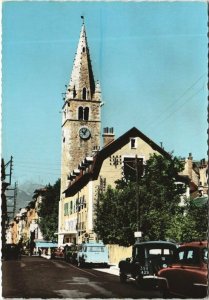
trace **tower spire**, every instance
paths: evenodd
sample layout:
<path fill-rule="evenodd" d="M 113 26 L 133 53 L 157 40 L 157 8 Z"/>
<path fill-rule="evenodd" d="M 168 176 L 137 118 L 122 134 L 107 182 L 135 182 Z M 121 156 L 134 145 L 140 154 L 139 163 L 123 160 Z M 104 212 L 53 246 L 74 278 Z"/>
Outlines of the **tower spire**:
<path fill-rule="evenodd" d="M 67 96 L 66 100 L 70 99 L 91 100 L 95 97 L 95 82 L 91 63 L 89 50 L 88 45 L 86 32 L 84 20 L 84 16 L 81 16 L 82 20 L 83 20 L 81 29 L 80 36 L 74 61 L 73 68 L 69 85 L 68 84 Z"/>

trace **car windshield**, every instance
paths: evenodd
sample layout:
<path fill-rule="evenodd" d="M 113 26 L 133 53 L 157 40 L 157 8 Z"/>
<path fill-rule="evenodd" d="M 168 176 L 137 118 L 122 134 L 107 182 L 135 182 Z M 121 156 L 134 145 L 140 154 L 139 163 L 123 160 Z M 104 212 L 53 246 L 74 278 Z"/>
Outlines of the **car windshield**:
<path fill-rule="evenodd" d="M 174 250 L 165 245 L 151 245 L 147 246 L 137 245 L 139 246 L 135 246 L 133 250 L 133 258 L 137 261 L 142 261 L 146 259 L 144 258 L 152 258 L 158 256 L 169 256 L 173 255 L 173 252 Z"/>

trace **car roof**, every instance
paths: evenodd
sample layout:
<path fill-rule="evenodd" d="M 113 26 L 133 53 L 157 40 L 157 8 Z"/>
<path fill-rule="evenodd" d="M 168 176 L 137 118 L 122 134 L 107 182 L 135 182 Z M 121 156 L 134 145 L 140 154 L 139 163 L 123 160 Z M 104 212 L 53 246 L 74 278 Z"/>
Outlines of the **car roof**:
<path fill-rule="evenodd" d="M 162 245 L 171 246 L 175 246 L 176 248 L 176 244 L 172 242 L 159 240 L 160 241 L 149 241 L 137 242 L 133 245 L 135 246 L 146 245 Z"/>
<path fill-rule="evenodd" d="M 90 246 L 88 247 L 93 246 L 104 246 L 104 244 L 100 243 L 83 243 L 82 246 Z"/>
<path fill-rule="evenodd" d="M 193 242 L 189 242 L 181 244 L 180 243 L 180 247 L 199 247 L 201 248 L 208 247 L 208 242 L 206 241 L 191 241 Z"/>

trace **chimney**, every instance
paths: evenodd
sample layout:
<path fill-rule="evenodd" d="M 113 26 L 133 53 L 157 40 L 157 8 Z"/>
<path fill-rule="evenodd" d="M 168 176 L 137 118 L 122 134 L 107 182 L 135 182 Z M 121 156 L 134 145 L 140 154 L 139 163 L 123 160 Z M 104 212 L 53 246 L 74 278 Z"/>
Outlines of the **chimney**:
<path fill-rule="evenodd" d="M 110 127 L 105 127 L 103 130 L 103 136 L 102 134 L 103 140 L 103 148 L 115 140 L 115 136 L 113 127 L 109 128 Z"/>
<path fill-rule="evenodd" d="M 192 153 L 189 153 L 188 160 L 187 159 L 188 171 L 188 175 L 191 180 L 192 180 L 192 176 L 193 164 L 193 160 Z"/>

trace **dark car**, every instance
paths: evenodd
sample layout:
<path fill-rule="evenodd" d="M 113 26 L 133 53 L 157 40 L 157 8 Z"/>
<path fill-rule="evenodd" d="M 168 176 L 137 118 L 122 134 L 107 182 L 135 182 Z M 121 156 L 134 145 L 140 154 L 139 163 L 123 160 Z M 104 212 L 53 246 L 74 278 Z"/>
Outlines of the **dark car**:
<path fill-rule="evenodd" d="M 3 250 L 3 258 L 6 260 L 15 259 L 19 259 L 21 258 L 21 254 L 20 247 L 16 244 L 8 244 L 4 245 L 4 246 L 2 250 Z"/>
<path fill-rule="evenodd" d="M 159 278 L 164 281 L 164 292 L 169 293 L 173 295 L 184 297 L 195 298 L 201 298 L 206 297 L 207 293 L 208 279 L 208 244 L 205 240 L 205 242 L 196 242 L 186 243 L 180 246 L 177 250 L 175 254 L 173 264 L 164 269 L 159 271 L 158 274 Z"/>
<path fill-rule="evenodd" d="M 144 285 L 148 284 L 152 285 L 152 281 L 153 275 L 156 275 L 159 270 L 168 266 L 172 261 L 174 253 L 176 249 L 176 245 L 173 243 L 165 241 L 148 241 L 146 242 L 140 242 L 136 243 L 133 247 L 132 253 L 132 257 L 125 260 L 119 261 L 120 276 L 120 280 L 122 283 L 126 282 L 128 278 L 134 278 L 140 285 Z"/>
<path fill-rule="evenodd" d="M 65 260 L 70 263 L 75 264 L 77 263 L 77 258 L 78 246 L 74 244 L 71 245 L 66 247 L 65 250 Z"/>

